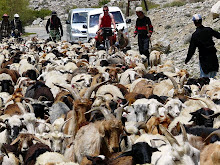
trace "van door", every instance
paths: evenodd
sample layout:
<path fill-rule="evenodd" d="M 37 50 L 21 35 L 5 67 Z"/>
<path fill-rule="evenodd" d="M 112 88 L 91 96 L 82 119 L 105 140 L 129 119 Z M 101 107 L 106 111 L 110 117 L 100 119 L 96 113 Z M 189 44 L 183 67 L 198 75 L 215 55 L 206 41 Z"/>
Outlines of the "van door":
<path fill-rule="evenodd" d="M 72 12 L 70 11 L 68 15 L 68 17 L 66 23 L 66 37 L 68 42 L 70 42 L 71 41 L 70 36 L 71 38 L 70 32 L 71 34 L 71 18 Z"/>

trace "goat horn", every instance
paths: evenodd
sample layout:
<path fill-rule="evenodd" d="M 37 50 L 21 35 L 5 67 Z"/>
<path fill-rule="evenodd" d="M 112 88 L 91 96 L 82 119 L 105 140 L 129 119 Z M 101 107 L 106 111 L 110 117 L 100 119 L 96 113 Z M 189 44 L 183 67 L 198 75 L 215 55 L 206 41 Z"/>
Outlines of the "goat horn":
<path fill-rule="evenodd" d="M 173 77 L 167 76 L 171 81 L 174 87 L 174 89 L 178 90 L 179 88 L 177 83 Z"/>
<path fill-rule="evenodd" d="M 187 134 L 185 128 L 182 123 L 179 122 L 181 128 L 183 139 L 184 142 L 188 142 L 188 139 Z"/>
<path fill-rule="evenodd" d="M 16 143 L 21 139 L 20 135 L 9 145 L 14 145 Z"/>
<path fill-rule="evenodd" d="M 40 139 L 37 137 L 33 135 L 33 137 L 32 135 L 33 139 L 36 139 L 34 140 L 38 141 L 42 143 L 46 143 L 44 142 Z"/>
<path fill-rule="evenodd" d="M 72 118 L 67 119 L 63 124 L 61 127 L 60 132 L 63 132 L 64 125 L 74 117 L 70 117 Z"/>
<path fill-rule="evenodd" d="M 190 98 L 188 99 L 199 100 L 205 103 L 209 109 L 214 109 L 212 108 L 217 109 L 215 105 L 213 104 L 212 106 L 208 100 L 207 102 L 207 98 L 193 98 L 189 97 Z"/>
<path fill-rule="evenodd" d="M 98 88 L 102 85 L 109 81 L 110 80 L 106 81 L 105 81 L 97 84 L 88 88 L 85 93 L 84 96 L 84 98 L 89 99 L 91 96 L 92 92 Z"/>
<path fill-rule="evenodd" d="M 126 103 L 126 104 L 121 107 L 119 107 L 115 110 L 116 112 L 116 118 L 119 120 L 121 120 L 122 112 L 124 111 L 124 107 L 128 105 L 129 102 Z"/>
<path fill-rule="evenodd" d="M 180 82 L 180 89 L 182 89 L 183 88 L 184 82 L 186 79 L 186 74 L 185 74 L 181 77 Z"/>
<path fill-rule="evenodd" d="M 44 96 L 40 96 L 38 99 L 38 101 L 42 101 L 42 99 L 44 99 L 48 100 L 49 99 Z"/>
<path fill-rule="evenodd" d="M 180 146 L 177 140 L 175 139 L 171 133 L 166 130 L 168 129 L 166 129 L 160 124 L 159 123 L 159 127 L 161 131 L 165 136 L 171 145 L 173 145 L 175 143 L 179 146 Z"/>
<path fill-rule="evenodd" d="M 220 113 L 215 113 L 217 114 L 213 114 L 208 116 L 207 115 L 208 119 L 211 118 L 215 118 L 219 116 L 220 114 Z M 202 115 L 203 115 L 203 114 L 202 113 Z"/>
<path fill-rule="evenodd" d="M 206 119 L 210 119 L 210 116 L 207 116 L 203 114 L 200 115 L 202 116 Z"/>
<path fill-rule="evenodd" d="M 101 111 L 104 116 L 107 120 L 111 120 L 112 118 L 108 110 L 109 109 L 107 109 L 103 107 L 96 107 L 92 109 L 87 112 L 83 113 L 85 114 L 89 113 L 93 111 L 97 110 Z"/>
<path fill-rule="evenodd" d="M 49 127 L 50 131 L 53 132 L 54 131 L 53 126 L 47 123 L 43 123 L 48 127 Z"/>
<path fill-rule="evenodd" d="M 220 137 L 220 130 L 217 130 L 208 135 L 204 141 L 207 143 L 207 139 L 208 140 L 214 135 L 218 135 L 216 136 Z"/>
<path fill-rule="evenodd" d="M 80 96 L 78 92 L 79 91 L 77 91 L 73 88 L 70 87 L 66 85 L 61 86 L 57 84 L 54 84 L 55 86 L 66 89 L 71 93 L 75 101 L 76 100 L 80 100 L 81 97 Z"/>

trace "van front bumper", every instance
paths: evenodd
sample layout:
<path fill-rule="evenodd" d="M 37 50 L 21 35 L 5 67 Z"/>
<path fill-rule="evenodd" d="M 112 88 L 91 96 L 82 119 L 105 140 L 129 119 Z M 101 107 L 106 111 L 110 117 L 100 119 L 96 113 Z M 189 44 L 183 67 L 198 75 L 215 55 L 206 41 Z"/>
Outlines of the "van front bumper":
<path fill-rule="evenodd" d="M 83 43 L 88 42 L 87 35 L 79 34 L 71 34 L 70 40 L 72 41 L 70 42 L 79 43 L 77 42 L 82 42 Z"/>

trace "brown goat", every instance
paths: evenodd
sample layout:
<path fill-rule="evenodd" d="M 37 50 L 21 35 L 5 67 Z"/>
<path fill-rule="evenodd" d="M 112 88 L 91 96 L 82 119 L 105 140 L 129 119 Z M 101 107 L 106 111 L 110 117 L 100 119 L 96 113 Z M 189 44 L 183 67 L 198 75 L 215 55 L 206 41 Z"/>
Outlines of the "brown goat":
<path fill-rule="evenodd" d="M 210 144 L 206 146 L 200 154 L 200 165 L 219 165 L 220 163 L 220 145 L 218 144 L 217 144 L 213 143 L 215 144 Z"/>
<path fill-rule="evenodd" d="M 158 134 L 162 134 L 161 130 L 159 128 L 160 123 L 162 125 L 166 128 L 168 128 L 169 125 L 171 121 L 169 117 L 168 116 L 164 117 L 157 117 L 153 116 L 147 121 L 146 126 L 148 132 L 146 133 L 150 133 L 154 135 Z"/>
<path fill-rule="evenodd" d="M 147 98 L 151 95 L 153 94 L 153 92 L 154 86 L 150 83 L 152 82 L 148 82 L 144 80 L 141 80 L 141 81 L 137 83 L 132 92 L 145 95 L 146 99 Z"/>
<path fill-rule="evenodd" d="M 0 70 L 0 74 L 5 73 L 10 75 L 14 83 L 16 84 L 17 81 L 20 76 L 19 74 L 16 70 L 12 70 L 5 68 L 4 68 Z"/>

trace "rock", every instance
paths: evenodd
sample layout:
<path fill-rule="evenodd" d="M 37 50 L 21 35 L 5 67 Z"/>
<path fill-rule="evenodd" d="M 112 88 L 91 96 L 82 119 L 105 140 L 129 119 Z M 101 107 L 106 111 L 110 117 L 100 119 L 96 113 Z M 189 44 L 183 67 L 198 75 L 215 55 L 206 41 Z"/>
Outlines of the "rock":
<path fill-rule="evenodd" d="M 32 22 L 32 25 L 39 25 L 43 20 L 40 18 L 38 18 Z"/>
<path fill-rule="evenodd" d="M 161 51 L 166 54 L 169 52 L 170 48 L 170 41 L 166 39 L 166 35 L 165 37 L 157 41 L 156 42 L 152 47 L 152 50 L 156 50 Z"/>

